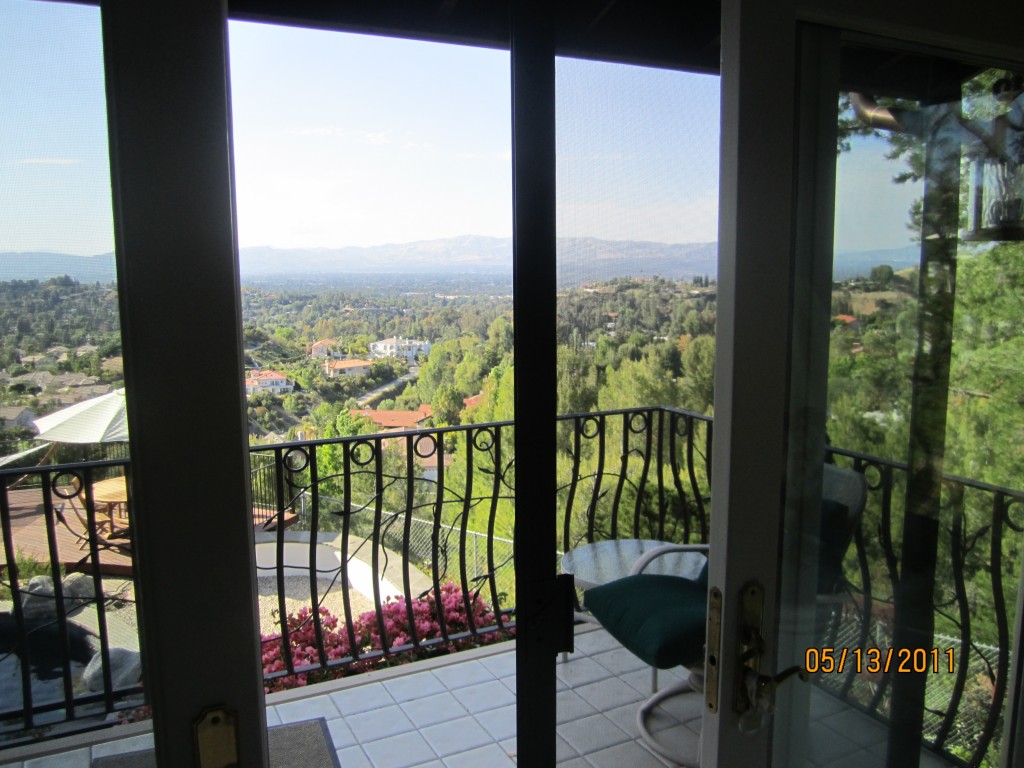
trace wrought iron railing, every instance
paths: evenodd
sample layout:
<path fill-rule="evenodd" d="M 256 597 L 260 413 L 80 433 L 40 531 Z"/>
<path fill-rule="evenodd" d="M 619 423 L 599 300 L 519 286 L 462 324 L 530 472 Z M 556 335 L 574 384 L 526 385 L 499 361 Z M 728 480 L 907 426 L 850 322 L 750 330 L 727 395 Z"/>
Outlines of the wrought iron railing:
<path fill-rule="evenodd" d="M 514 423 L 502 422 L 252 447 L 251 452 L 253 512 L 264 618 L 265 678 L 268 688 L 281 687 L 296 674 L 316 679 L 480 643 L 514 630 L 516 604 L 512 537 L 515 491 Z M 1024 535 L 1018 509 L 1024 493 L 951 476 L 944 481 L 936 596 L 936 643 L 953 648 L 953 672 L 928 675 L 925 742 L 954 762 L 983 766 L 998 750 L 1013 628 L 1018 625 L 1011 596 L 1019 582 Z M 710 418 L 672 408 L 652 407 L 562 416 L 558 422 L 557 548 L 608 538 L 650 538 L 682 542 L 706 542 L 709 528 L 712 425 Z M 66 649 L 73 618 L 57 585 L 62 569 L 83 571 L 93 584 L 98 662 L 105 670 L 113 643 L 104 622 L 114 608 L 108 588 L 116 558 L 131 559 L 114 538 L 96 531 L 99 510 L 88 493 L 95 479 L 128 467 L 124 461 L 36 469 L 36 489 L 6 489 L 13 472 L 0 472 L 0 505 L 5 563 L 17 561 L 20 509 L 26 505 L 43 530 L 42 568 L 54 579 L 52 624 Z M 870 484 L 869 501 L 845 563 L 850 595 L 832 615 L 827 643 L 849 650 L 892 647 L 893 595 L 899 579 L 906 466 L 834 447 L 831 460 L 865 474 Z M 65 719 L 117 709 L 138 702 L 138 686 L 118 687 L 105 677 L 100 691 L 79 694 L 70 662 L 60 660 L 61 695 L 43 704 L 22 671 L 21 703 L 0 708 L 0 717 L 34 726 L 58 714 Z M 844 675 L 821 676 L 819 684 L 877 718 L 887 719 L 892 676 L 848 668 Z M 34 635 L 20 609 L 26 584 L 8 568 L 3 576 L 12 593 L 13 650 L 30 646 Z M 57 534 L 71 521 L 75 501 L 90 532 L 69 544 Z"/>
<path fill-rule="evenodd" d="M 109 714 L 143 705 L 131 569 L 130 535 L 123 505 L 97 502 L 92 491 L 94 483 L 126 471 L 126 461 L 105 461 L 82 464 L 11 470 L 0 473 L 0 529 L 3 533 L 0 559 L 0 664 L 4 669 L 4 679 L 18 682 L 0 687 L 0 744 L 6 745 L 34 737 L 38 729 L 50 728 L 58 735 L 69 720 L 103 721 Z"/>
<path fill-rule="evenodd" d="M 936 653 L 906 657 L 901 671 L 899 654 L 886 665 L 887 649 L 892 648 L 895 621 L 894 594 L 901 575 L 902 530 L 906 509 L 907 465 L 833 447 L 829 452 L 835 462 L 865 474 L 869 486 L 868 505 L 848 556 L 847 577 L 852 597 L 836 615 L 826 642 L 835 647 L 837 659 L 843 650 L 864 654 L 873 649 L 882 650 L 882 671 L 874 671 L 874 665 L 849 664 L 844 673 L 823 675 L 817 680 L 844 700 L 883 720 L 887 720 L 893 676 L 909 671 L 927 674 L 923 742 L 951 761 L 970 766 L 998 765 L 1002 718 L 1009 674 L 1012 628 L 1018 625 L 1014 595 L 1021 579 L 1021 553 L 1024 547 L 1024 492 L 950 475 L 943 478 L 934 606 Z"/>

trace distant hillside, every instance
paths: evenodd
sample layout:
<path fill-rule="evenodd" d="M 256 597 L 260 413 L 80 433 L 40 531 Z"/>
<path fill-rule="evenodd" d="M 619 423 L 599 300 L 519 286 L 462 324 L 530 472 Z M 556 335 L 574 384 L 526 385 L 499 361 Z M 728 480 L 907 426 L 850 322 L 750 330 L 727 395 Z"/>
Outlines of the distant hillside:
<path fill-rule="evenodd" d="M 241 250 L 240 268 L 243 278 L 302 273 L 335 274 L 345 273 L 366 274 L 435 274 L 439 273 L 512 274 L 512 239 L 477 236 L 462 236 L 447 239 L 335 249 L 301 249 L 245 248 Z M 590 238 L 558 238 L 558 284 L 563 286 L 627 276 L 659 276 L 676 279 L 716 273 L 717 246 L 713 243 L 680 244 L 628 241 L 609 241 Z"/>
<path fill-rule="evenodd" d="M 240 269 L 243 280 L 271 277 L 334 276 L 347 274 L 374 275 L 512 275 L 512 239 L 467 235 L 452 238 L 365 247 L 286 249 L 263 247 L 241 248 Z M 567 287 L 590 281 L 605 281 L 618 277 L 663 277 L 669 279 L 686 279 L 706 275 L 714 278 L 717 273 L 717 243 L 672 244 L 637 241 L 611 241 L 592 238 L 558 238 L 558 287 Z M 31 280 L 67 275 L 82 282 L 113 282 L 115 273 L 113 253 L 87 257 L 42 252 L 38 253 L 0 253 L 0 280 Z M 887 263 L 897 270 L 919 264 L 919 246 L 912 245 L 897 249 L 840 253 L 836 259 L 835 279 L 842 279 L 869 274 L 872 267 Z"/>
<path fill-rule="evenodd" d="M 910 267 L 918 267 L 920 263 L 920 245 L 908 245 L 903 248 L 840 253 L 836 256 L 833 279 L 843 280 L 859 276 L 868 276 L 873 267 L 881 265 L 889 265 L 896 271 Z"/>
<path fill-rule="evenodd" d="M 109 253 L 90 257 L 48 252 L 0 252 L 0 280 L 6 281 L 17 280 L 42 280 L 66 275 L 80 282 L 91 283 L 97 282 L 105 284 L 115 281 L 114 253 Z"/>

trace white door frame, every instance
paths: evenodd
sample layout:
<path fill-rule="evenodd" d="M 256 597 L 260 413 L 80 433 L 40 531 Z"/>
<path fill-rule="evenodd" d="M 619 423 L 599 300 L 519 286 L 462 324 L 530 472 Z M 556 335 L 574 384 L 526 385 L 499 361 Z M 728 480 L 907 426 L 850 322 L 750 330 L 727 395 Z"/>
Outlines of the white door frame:
<path fill-rule="evenodd" d="M 768 4 L 755 0 L 724 0 L 722 28 L 722 108 L 715 448 L 713 463 L 710 587 L 723 593 L 720 648 L 708 648 L 719 669 L 718 709 L 705 712 L 702 734 L 702 767 L 771 766 L 773 746 L 770 726 L 748 737 L 739 737 L 739 717 L 733 710 L 738 672 L 738 597 L 745 584 L 755 580 L 764 587 L 764 635 L 767 642 L 764 671 L 773 672 L 793 662 L 794 644 L 780 652 L 780 594 L 792 594 L 784 585 L 795 585 L 792 553 L 780 556 L 787 505 L 798 510 L 800 489 L 786 489 L 787 456 L 799 461 L 811 437 L 806 431 L 813 415 L 792 411 L 795 359 L 808 351 L 794 347 L 792 327 L 809 310 L 814 281 L 802 271 L 800 284 L 791 279 L 799 245 L 816 235 L 793 224 L 814 220 L 798 207 L 797 185 L 799 146 L 797 141 L 799 24 L 807 22 L 888 37 L 898 41 L 941 47 L 953 54 L 997 58 L 1019 68 L 1024 52 L 1017 28 L 1001 19 L 1000 6 L 960 6 L 954 11 L 918 0 L 890 4 L 881 0 L 785 0 Z M 1019 723 L 1024 691 L 1010 691 L 1007 723 Z"/>

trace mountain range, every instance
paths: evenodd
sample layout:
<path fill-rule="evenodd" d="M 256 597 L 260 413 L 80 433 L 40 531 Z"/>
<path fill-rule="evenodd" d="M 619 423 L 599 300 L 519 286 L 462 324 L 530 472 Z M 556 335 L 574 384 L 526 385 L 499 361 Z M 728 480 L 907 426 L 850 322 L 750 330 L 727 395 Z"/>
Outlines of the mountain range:
<path fill-rule="evenodd" d="M 457 274 L 512 275 L 512 239 L 466 235 L 451 238 L 363 247 L 323 248 L 294 248 L 248 247 L 240 250 L 241 279 L 275 276 L 366 274 L 395 275 Z M 717 272 L 717 243 L 672 244 L 638 241 L 614 241 L 591 238 L 558 238 L 558 287 L 567 287 L 590 281 L 604 281 L 617 277 L 645 277 L 660 276 L 669 279 L 686 279 L 705 275 L 714 278 Z M 113 282 L 115 273 L 113 253 L 89 257 L 47 252 L 21 253 L 0 253 L 0 280 L 32 280 L 67 275 L 82 282 Z M 919 264 L 919 247 L 912 245 L 897 249 L 840 253 L 836 258 L 835 277 L 841 279 L 868 274 L 872 267 L 886 263 L 897 270 Z"/>

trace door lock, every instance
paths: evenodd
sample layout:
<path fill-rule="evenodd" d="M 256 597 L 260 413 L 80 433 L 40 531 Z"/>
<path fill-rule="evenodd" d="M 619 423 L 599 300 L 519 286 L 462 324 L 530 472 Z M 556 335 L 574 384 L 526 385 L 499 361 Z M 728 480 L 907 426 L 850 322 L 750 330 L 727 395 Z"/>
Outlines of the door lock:
<path fill-rule="evenodd" d="M 740 602 L 740 620 L 738 626 L 740 640 L 738 661 L 740 667 L 738 675 L 734 709 L 740 715 L 739 728 L 743 733 L 753 733 L 764 727 L 775 710 L 775 690 L 784 681 L 796 675 L 806 682 L 810 677 L 802 667 L 793 666 L 775 675 L 762 674 L 761 663 L 766 650 L 766 642 L 762 634 L 764 593 L 763 587 L 758 582 L 749 582 L 742 590 Z"/>

